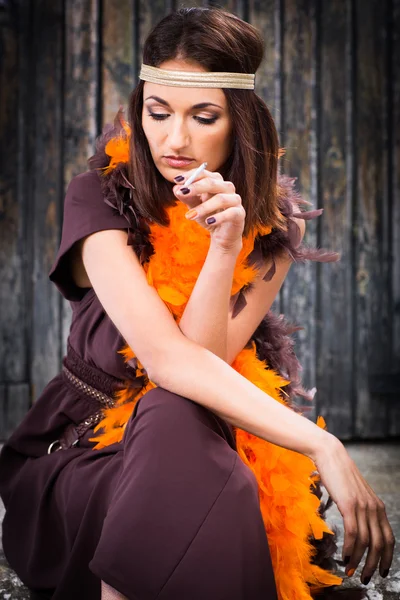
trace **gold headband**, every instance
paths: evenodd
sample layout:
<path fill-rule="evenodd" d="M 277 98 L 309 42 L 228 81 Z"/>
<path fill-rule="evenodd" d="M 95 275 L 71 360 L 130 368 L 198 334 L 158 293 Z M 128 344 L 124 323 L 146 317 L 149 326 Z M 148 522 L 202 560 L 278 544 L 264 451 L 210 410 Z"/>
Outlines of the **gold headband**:
<path fill-rule="evenodd" d="M 181 87 L 228 88 L 254 89 L 255 85 L 255 74 L 223 72 L 205 72 L 183 71 L 167 70 L 147 65 L 142 63 L 139 78 L 143 80 L 165 85 Z"/>

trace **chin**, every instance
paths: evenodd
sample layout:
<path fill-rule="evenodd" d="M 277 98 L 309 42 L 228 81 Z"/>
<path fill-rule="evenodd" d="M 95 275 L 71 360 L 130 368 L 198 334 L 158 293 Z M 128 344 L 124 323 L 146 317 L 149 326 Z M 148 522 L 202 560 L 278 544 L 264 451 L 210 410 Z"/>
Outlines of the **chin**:
<path fill-rule="evenodd" d="M 162 169 L 164 170 L 160 170 L 161 175 L 169 182 L 174 184 L 175 186 L 176 182 L 174 181 L 174 177 L 175 177 L 179 174 L 173 171 L 173 169 L 168 170 Z"/>

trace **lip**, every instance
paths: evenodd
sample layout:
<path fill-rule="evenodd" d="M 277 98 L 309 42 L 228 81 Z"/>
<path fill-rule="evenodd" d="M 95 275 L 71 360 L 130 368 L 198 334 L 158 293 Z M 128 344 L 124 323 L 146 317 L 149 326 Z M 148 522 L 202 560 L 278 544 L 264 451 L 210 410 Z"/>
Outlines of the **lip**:
<path fill-rule="evenodd" d="M 165 155 L 164 159 L 170 166 L 178 168 L 183 167 L 188 165 L 194 161 L 194 159 L 178 158 L 174 158 L 166 157 Z"/>

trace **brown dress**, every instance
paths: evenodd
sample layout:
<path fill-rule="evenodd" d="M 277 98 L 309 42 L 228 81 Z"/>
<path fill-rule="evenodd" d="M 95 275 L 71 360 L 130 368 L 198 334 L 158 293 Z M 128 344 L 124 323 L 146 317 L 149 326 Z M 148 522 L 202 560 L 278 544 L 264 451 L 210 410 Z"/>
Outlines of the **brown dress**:
<path fill-rule="evenodd" d="M 277 596 L 268 543 L 259 507 L 257 480 L 238 455 L 230 425 L 200 405 L 162 388 L 153 389 L 141 398 L 126 428 L 123 441 L 100 450 L 93 450 L 93 430 L 88 431 L 77 446 L 48 454 L 49 444 L 58 439 L 68 425 L 81 423 L 93 411 L 86 397 L 66 383 L 60 372 L 49 383 L 4 447 L 0 456 L 0 491 L 6 510 L 3 526 L 3 546 L 6 557 L 23 582 L 39 596 L 59 600 L 100 600 L 101 579 L 132 600 L 206 600 L 276 600 Z M 70 277 L 66 254 L 76 241 L 93 232 L 106 229 L 127 229 L 126 219 L 104 202 L 97 173 L 92 171 L 77 176 L 71 181 L 66 195 L 61 245 L 49 276 L 71 305 L 73 313 L 68 343 L 90 368 L 122 380 L 136 374 L 118 353 L 125 341 L 104 310 L 92 288 L 78 288 Z"/>

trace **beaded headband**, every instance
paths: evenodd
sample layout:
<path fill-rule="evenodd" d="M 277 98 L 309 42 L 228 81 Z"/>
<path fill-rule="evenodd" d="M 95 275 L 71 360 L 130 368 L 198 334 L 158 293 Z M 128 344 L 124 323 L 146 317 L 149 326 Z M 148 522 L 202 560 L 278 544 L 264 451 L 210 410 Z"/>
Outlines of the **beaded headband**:
<path fill-rule="evenodd" d="M 165 85 L 181 87 L 227 88 L 254 89 L 255 85 L 255 74 L 223 72 L 201 72 L 187 71 L 167 70 L 147 65 L 142 63 L 139 78 L 143 80 Z"/>

